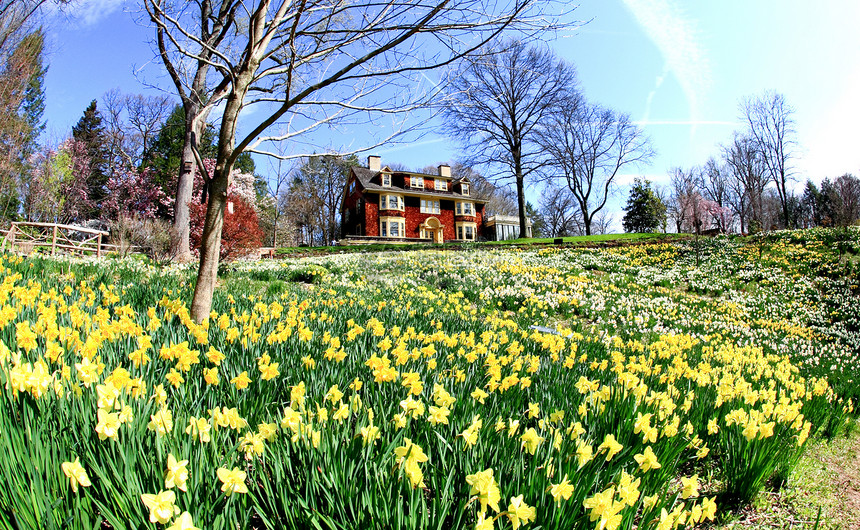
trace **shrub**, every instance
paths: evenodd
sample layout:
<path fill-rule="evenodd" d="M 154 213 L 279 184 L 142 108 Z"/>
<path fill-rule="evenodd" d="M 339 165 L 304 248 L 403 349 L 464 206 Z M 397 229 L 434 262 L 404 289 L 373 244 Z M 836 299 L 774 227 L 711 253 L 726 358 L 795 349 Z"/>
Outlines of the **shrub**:
<path fill-rule="evenodd" d="M 220 260 L 228 261 L 246 256 L 261 247 L 263 234 L 259 226 L 259 218 L 253 207 L 245 200 L 237 195 L 230 193 L 226 199 L 233 204 L 232 212 L 225 210 L 220 250 Z M 190 235 L 191 245 L 195 253 L 199 251 L 206 213 L 207 205 L 193 202 L 189 206 L 191 219 Z"/>
<path fill-rule="evenodd" d="M 112 228 L 113 239 L 120 255 L 125 256 L 136 250 L 145 254 L 156 261 L 161 261 L 169 257 L 171 241 L 171 223 L 166 220 L 154 218 L 142 218 L 138 216 L 120 215 L 119 219 L 115 222 Z"/>

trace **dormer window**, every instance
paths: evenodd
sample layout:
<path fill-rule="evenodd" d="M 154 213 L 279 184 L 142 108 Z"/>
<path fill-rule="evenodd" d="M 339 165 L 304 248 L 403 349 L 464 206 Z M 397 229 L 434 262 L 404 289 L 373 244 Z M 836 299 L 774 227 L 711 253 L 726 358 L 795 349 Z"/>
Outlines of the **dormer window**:
<path fill-rule="evenodd" d="M 413 188 L 418 188 L 423 189 L 424 187 L 424 178 L 420 176 L 411 176 L 410 179 L 410 186 Z"/>
<path fill-rule="evenodd" d="M 388 188 L 391 187 L 391 175 L 384 172 L 381 176 L 381 183 L 382 187 Z"/>
<path fill-rule="evenodd" d="M 467 195 L 467 197 L 470 193 L 470 188 L 469 184 L 464 182 L 465 183 L 461 183 L 461 194 L 463 195 Z"/>
<path fill-rule="evenodd" d="M 447 191 L 448 187 L 447 185 L 447 181 L 443 179 L 435 179 L 434 184 L 434 186 L 435 190 L 440 191 Z"/>

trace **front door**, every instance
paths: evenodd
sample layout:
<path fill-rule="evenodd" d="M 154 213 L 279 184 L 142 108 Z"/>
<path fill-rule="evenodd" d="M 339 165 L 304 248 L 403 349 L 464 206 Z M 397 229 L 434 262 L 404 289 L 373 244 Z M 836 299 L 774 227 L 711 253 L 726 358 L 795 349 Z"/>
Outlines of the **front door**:
<path fill-rule="evenodd" d="M 434 230 L 434 242 L 436 243 L 440 243 L 440 244 L 444 242 L 443 235 L 443 228 L 437 228 L 439 229 Z"/>

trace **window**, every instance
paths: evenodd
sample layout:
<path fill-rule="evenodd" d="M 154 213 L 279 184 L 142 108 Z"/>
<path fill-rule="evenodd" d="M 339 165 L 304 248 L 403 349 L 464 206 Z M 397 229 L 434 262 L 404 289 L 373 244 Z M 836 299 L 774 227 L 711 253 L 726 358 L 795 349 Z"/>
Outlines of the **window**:
<path fill-rule="evenodd" d="M 435 179 L 434 186 L 435 190 L 440 191 L 447 191 L 448 187 L 447 186 L 447 181 L 443 179 Z"/>
<path fill-rule="evenodd" d="M 389 174 L 383 173 L 381 176 L 381 185 L 386 188 L 391 187 L 391 175 Z"/>
<path fill-rule="evenodd" d="M 402 197 L 398 195 L 388 194 L 382 194 L 380 197 L 380 210 L 395 210 L 404 211 L 404 201 Z"/>
<path fill-rule="evenodd" d="M 419 176 L 413 176 L 411 177 L 410 178 L 410 186 L 414 188 L 419 188 L 423 189 L 424 187 L 424 178 Z"/>
<path fill-rule="evenodd" d="M 464 182 L 465 183 L 461 183 L 461 194 L 464 195 L 469 195 L 470 193 L 470 189 L 469 184 Z"/>
<path fill-rule="evenodd" d="M 460 201 L 456 202 L 455 213 L 457 215 L 470 216 L 474 216 L 474 206 L 472 202 L 465 202 Z"/>
<path fill-rule="evenodd" d="M 403 219 L 399 218 L 385 217 L 380 217 L 380 236 L 385 237 L 406 237 L 405 228 L 405 223 Z"/>
<path fill-rule="evenodd" d="M 430 214 L 440 214 L 440 202 L 437 200 L 421 199 L 420 212 Z"/>
<path fill-rule="evenodd" d="M 456 223 L 457 239 L 474 241 L 476 238 L 476 223 Z"/>

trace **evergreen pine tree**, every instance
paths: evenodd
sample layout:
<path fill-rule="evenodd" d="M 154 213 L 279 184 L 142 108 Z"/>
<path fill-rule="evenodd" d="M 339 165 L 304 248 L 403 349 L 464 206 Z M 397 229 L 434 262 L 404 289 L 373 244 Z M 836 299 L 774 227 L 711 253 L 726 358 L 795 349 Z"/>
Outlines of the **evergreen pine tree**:
<path fill-rule="evenodd" d="M 532 221 L 532 237 L 537 238 L 544 237 L 546 230 L 546 223 L 543 217 L 534 206 L 531 202 L 526 202 L 525 209 L 526 217 Z"/>
<path fill-rule="evenodd" d="M 21 204 L 20 192 L 28 189 L 31 176 L 30 160 L 37 149 L 37 139 L 44 127 L 42 117 L 44 110 L 44 93 L 43 84 L 45 69 L 42 65 L 44 35 L 40 29 L 24 36 L 4 58 L 0 67 L 0 139 L 4 152 L 0 158 L 0 217 L 12 219 L 18 216 Z"/>
<path fill-rule="evenodd" d="M 37 150 L 39 137 L 46 127 L 46 123 L 43 119 L 45 108 L 45 93 L 44 84 L 47 67 L 43 65 L 44 35 L 40 29 L 26 37 L 22 43 L 30 48 L 32 55 L 32 72 L 25 88 L 21 112 L 29 127 L 25 156 L 28 157 Z"/>
<path fill-rule="evenodd" d="M 640 233 L 654 232 L 659 228 L 665 225 L 666 219 L 666 206 L 651 188 L 649 180 L 636 179 L 632 188 L 625 207 L 625 214 L 622 222 L 625 232 Z"/>
<path fill-rule="evenodd" d="M 81 118 L 72 130 L 73 138 L 78 141 L 83 142 L 86 147 L 86 153 L 89 158 L 90 162 L 86 179 L 88 200 L 93 206 L 91 210 L 84 215 L 89 218 L 99 217 L 101 213 L 101 204 L 107 196 L 108 166 L 108 149 L 101 115 L 97 108 L 97 103 L 94 99 L 89 105 Z"/>
<path fill-rule="evenodd" d="M 175 181 L 179 172 L 179 165 L 181 160 L 185 133 L 185 111 L 181 105 L 177 104 L 162 126 L 152 143 L 142 165 L 155 171 L 156 176 L 155 182 L 160 185 L 166 187 Z M 202 137 L 198 142 L 197 147 L 202 159 L 215 158 L 217 153 L 217 134 L 213 125 L 207 125 L 203 131 Z M 249 153 L 244 153 L 238 157 L 234 167 L 244 173 L 255 174 L 255 164 Z M 165 190 L 169 195 L 175 195 L 175 189 Z"/>

